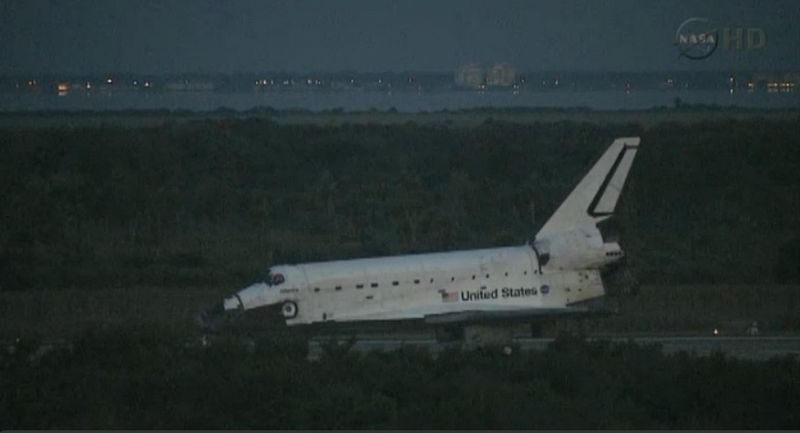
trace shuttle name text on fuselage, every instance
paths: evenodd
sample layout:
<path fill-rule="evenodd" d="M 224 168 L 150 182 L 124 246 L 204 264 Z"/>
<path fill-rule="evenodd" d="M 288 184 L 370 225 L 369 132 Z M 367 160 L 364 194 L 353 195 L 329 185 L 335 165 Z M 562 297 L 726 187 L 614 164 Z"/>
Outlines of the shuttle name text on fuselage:
<path fill-rule="evenodd" d="M 462 290 L 459 295 L 459 299 L 466 302 L 473 301 L 495 300 L 505 298 L 515 298 L 533 296 L 538 295 L 538 290 L 535 288 L 518 288 L 502 287 L 504 288 L 484 289 L 480 289 L 472 291 L 468 290 Z"/>

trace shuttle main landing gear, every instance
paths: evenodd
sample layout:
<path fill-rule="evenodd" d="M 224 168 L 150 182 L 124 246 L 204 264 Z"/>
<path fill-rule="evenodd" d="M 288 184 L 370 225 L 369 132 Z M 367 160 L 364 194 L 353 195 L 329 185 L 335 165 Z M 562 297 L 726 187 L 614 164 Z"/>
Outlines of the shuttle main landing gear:
<path fill-rule="evenodd" d="M 467 350 L 472 350 L 489 346 L 499 346 L 504 354 L 510 355 L 513 351 L 512 346 L 513 344 L 514 328 L 506 325 L 489 325 L 481 324 L 479 325 L 456 325 L 440 327 L 435 330 L 436 334 L 436 342 L 444 344 L 453 344 L 458 345 Z"/>

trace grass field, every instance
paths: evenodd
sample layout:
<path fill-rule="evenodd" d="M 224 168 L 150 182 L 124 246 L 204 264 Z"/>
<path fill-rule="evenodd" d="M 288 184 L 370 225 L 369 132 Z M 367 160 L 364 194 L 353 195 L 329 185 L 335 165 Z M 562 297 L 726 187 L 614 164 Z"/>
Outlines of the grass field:
<path fill-rule="evenodd" d="M 411 113 L 383 111 L 355 112 L 284 112 L 252 113 L 228 111 L 222 112 L 196 112 L 175 113 L 152 111 L 125 111 L 98 113 L 67 112 L 61 113 L 30 113 L 0 112 L 0 129 L 34 129 L 60 127 L 75 128 L 106 126 L 141 128 L 153 127 L 170 124 L 210 121 L 222 122 L 234 119 L 268 119 L 284 124 L 342 125 L 347 124 L 381 124 L 386 125 L 412 123 L 424 125 L 436 124 L 454 127 L 474 126 L 490 120 L 523 124 L 538 122 L 583 122 L 605 125 L 619 125 L 636 124 L 647 129 L 661 123 L 694 124 L 702 122 L 755 119 L 776 120 L 796 120 L 800 115 L 800 110 L 783 109 L 779 110 L 689 108 L 682 109 L 622 110 L 576 110 L 552 108 L 505 110 L 484 109 Z"/>

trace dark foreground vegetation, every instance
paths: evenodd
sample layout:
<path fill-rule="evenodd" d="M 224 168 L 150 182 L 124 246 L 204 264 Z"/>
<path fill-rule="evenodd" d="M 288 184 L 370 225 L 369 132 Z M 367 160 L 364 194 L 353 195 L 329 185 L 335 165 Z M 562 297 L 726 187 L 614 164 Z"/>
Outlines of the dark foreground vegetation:
<path fill-rule="evenodd" d="M 115 126 L 0 130 L 0 329 L 5 337 L 23 335 L 15 351 L 0 353 L 0 428 L 336 428 L 603 428 L 797 428 L 800 424 L 800 363 L 795 356 L 756 362 L 715 356 L 663 355 L 659 348 L 560 340 L 545 353 L 443 352 L 436 357 L 424 352 L 349 354 L 333 348 L 320 361 L 307 361 L 304 343 L 258 339 L 247 345 L 233 332 L 219 336 L 209 348 L 192 344 L 191 319 L 200 303 L 253 281 L 268 264 L 524 243 L 528 241 L 614 136 L 641 134 L 643 144 L 618 210 L 618 226 L 632 272 L 649 288 L 623 308 L 624 318 L 607 320 L 607 330 L 698 330 L 732 318 L 761 321 L 767 331 L 798 329 L 800 242 L 800 121 L 754 119 L 689 123 L 664 123 L 651 127 L 565 122 L 516 124 L 489 120 L 469 127 L 445 123 L 343 124 L 336 126 L 280 124 L 265 119 L 192 121 L 142 128 Z M 87 329 L 46 354 L 31 335 L 42 330 L 44 341 L 66 329 Z"/>
<path fill-rule="evenodd" d="M 796 120 L 752 120 L 703 122 L 692 125 L 664 124 L 645 130 L 636 125 L 609 126 L 570 122 L 514 124 L 488 120 L 479 126 L 455 127 L 444 124 L 346 124 L 338 126 L 284 125 L 264 119 L 191 122 L 146 128 L 105 127 L 0 131 L 0 227 L 0 289 L 130 287 L 134 285 L 236 287 L 254 280 L 268 264 L 524 243 L 531 237 L 614 136 L 642 134 L 643 146 L 620 205 L 618 221 L 632 270 L 646 283 L 717 283 L 798 282 L 800 257 L 800 123 Z"/>
<path fill-rule="evenodd" d="M 70 348 L 57 349 L 30 361 L 34 345 L 21 344 L 17 352 L 0 356 L 0 428 L 509 428 L 797 428 L 800 424 L 800 359 L 787 356 L 759 362 L 732 359 L 721 356 L 697 357 L 683 353 L 664 355 L 658 347 L 628 344 L 588 343 L 569 337 L 556 340 L 546 352 L 515 353 L 506 357 L 498 349 L 469 352 L 446 350 L 435 356 L 422 351 L 358 354 L 332 347 L 317 361 L 307 361 L 303 344 L 262 340 L 247 345 L 235 337 L 220 337 L 210 347 L 186 346 L 183 340 L 152 329 L 113 328 L 86 334 Z"/>

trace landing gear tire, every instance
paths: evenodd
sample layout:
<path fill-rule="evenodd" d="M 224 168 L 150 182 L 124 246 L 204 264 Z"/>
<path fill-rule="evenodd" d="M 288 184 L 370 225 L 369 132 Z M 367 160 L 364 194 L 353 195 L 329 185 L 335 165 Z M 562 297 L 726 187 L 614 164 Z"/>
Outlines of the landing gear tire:
<path fill-rule="evenodd" d="M 283 303 L 281 307 L 281 313 L 284 318 L 290 319 L 296 317 L 298 313 L 298 307 L 296 303 L 292 301 L 288 301 Z"/>

